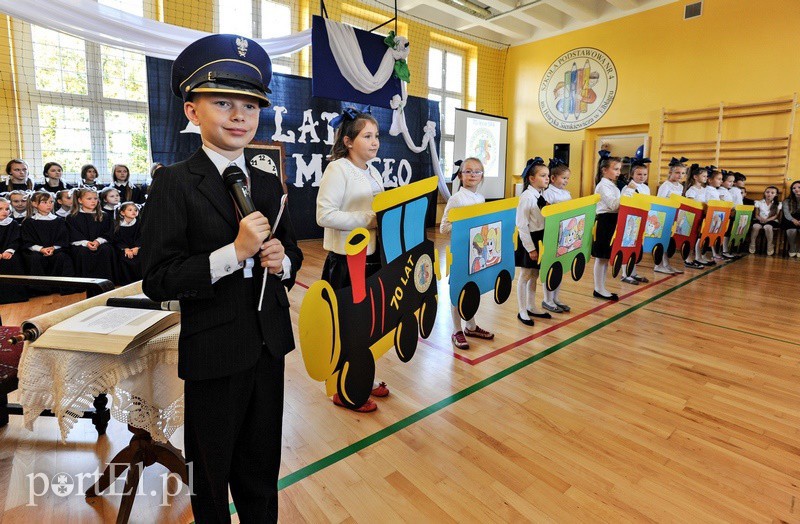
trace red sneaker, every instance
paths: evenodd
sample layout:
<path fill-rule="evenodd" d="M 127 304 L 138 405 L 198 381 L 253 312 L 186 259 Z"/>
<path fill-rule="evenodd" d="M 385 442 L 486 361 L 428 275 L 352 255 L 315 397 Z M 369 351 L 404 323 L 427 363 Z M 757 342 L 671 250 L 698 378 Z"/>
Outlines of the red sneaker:
<path fill-rule="evenodd" d="M 373 388 L 370 394 L 375 397 L 384 397 L 389 396 L 390 392 L 385 382 L 380 382 L 377 387 Z"/>
<path fill-rule="evenodd" d="M 471 330 L 468 328 L 464 328 L 464 333 L 467 337 L 482 338 L 480 339 L 490 340 L 494 338 L 494 334 L 485 330 L 481 329 L 477 324 L 475 330 Z"/>
<path fill-rule="evenodd" d="M 363 405 L 356 409 L 348 408 L 354 411 L 364 413 L 368 413 L 376 411 L 378 408 L 377 404 L 372 400 L 368 399 Z M 348 407 L 343 404 L 338 394 L 333 394 L 332 400 L 335 405 L 346 408 Z"/>
<path fill-rule="evenodd" d="M 451 337 L 452 342 L 455 347 L 459 349 L 466 350 L 470 348 L 469 344 L 466 339 L 463 331 L 459 331 L 454 334 Z"/>

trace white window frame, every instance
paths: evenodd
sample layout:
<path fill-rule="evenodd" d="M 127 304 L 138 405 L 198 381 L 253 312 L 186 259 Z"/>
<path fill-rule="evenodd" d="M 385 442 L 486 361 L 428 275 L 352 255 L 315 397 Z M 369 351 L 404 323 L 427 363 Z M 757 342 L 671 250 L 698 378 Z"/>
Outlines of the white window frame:
<path fill-rule="evenodd" d="M 111 173 L 107 173 L 109 157 L 106 145 L 105 111 L 118 111 L 144 114 L 149 126 L 148 103 L 129 100 L 108 98 L 103 96 L 101 44 L 84 40 L 86 57 L 87 95 L 39 90 L 33 77 L 24 81 L 16 80 L 21 94 L 19 98 L 20 110 L 20 122 L 23 129 L 30 130 L 30 140 L 26 141 L 29 133 L 23 133 L 20 138 L 24 159 L 31 159 L 30 174 L 36 182 L 40 181 L 44 160 L 60 161 L 57 159 L 43 159 L 38 108 L 40 104 L 77 107 L 89 109 L 90 151 L 92 162 L 98 169 L 101 180 L 107 183 Z M 35 66 L 31 25 L 14 19 L 15 55 L 21 70 L 35 74 Z M 65 173 L 65 181 L 69 183 L 77 183 L 81 173 Z M 146 182 L 149 173 L 132 175 L 132 181 L 137 183 Z M 147 137 L 147 150 L 148 160 L 152 159 L 149 131 Z"/>
<path fill-rule="evenodd" d="M 252 16 L 251 23 L 253 38 L 262 38 L 262 25 L 261 0 L 251 0 L 251 10 Z M 277 58 L 270 57 L 272 64 L 290 68 L 291 74 L 297 74 L 292 56 L 282 56 Z M 221 32 L 220 27 L 220 9 L 224 8 L 224 0 L 215 0 L 215 9 L 214 28 L 216 32 Z M 283 0 L 269 0 L 270 2 L 283 5 L 289 7 L 291 16 L 291 32 L 293 32 L 297 23 L 291 2 Z"/>
<path fill-rule="evenodd" d="M 447 141 L 454 145 L 454 134 L 446 134 L 445 118 L 446 114 L 446 108 L 445 106 L 447 98 L 458 98 L 461 102 L 461 108 L 466 108 L 466 93 L 467 95 L 466 82 L 467 79 L 466 70 L 468 66 L 466 53 L 448 46 L 431 42 L 430 48 L 440 51 L 442 55 L 441 88 L 434 88 L 430 87 L 430 78 L 428 81 L 428 96 L 433 95 L 440 97 L 440 120 L 439 124 L 440 136 L 440 149 L 439 153 L 442 164 L 443 173 L 446 175 L 454 170 L 454 165 L 444 165 L 445 159 L 445 145 Z M 454 54 L 460 56 L 462 60 L 461 81 L 462 92 L 447 91 L 447 54 Z"/>

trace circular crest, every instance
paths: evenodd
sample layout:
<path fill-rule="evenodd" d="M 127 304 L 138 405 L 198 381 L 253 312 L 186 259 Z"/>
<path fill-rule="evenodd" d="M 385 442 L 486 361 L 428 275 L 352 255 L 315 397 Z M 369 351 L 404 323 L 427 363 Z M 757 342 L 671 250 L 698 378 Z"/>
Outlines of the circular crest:
<path fill-rule="evenodd" d="M 611 59 L 602 51 L 592 48 L 585 47 L 571 50 L 558 57 L 545 72 L 539 88 L 539 104 L 542 114 L 549 124 L 564 131 L 574 131 L 586 128 L 597 122 L 609 110 L 617 91 L 617 71 Z"/>

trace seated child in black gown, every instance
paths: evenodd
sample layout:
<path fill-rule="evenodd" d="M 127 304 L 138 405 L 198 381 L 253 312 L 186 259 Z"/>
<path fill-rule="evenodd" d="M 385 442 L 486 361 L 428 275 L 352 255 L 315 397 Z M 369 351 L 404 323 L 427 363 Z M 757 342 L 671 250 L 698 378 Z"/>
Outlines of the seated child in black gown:
<path fill-rule="evenodd" d="M 71 214 L 67 219 L 67 224 L 75 268 L 76 276 L 91 278 L 103 278 L 113 281 L 113 251 L 111 243 L 113 239 L 113 222 L 106 217 L 99 205 L 99 198 L 95 189 L 83 187 L 75 191 L 73 195 L 74 202 Z"/>
<path fill-rule="evenodd" d="M 142 279 L 140 260 L 138 255 L 141 244 L 140 222 L 137 218 L 139 211 L 137 205 L 132 202 L 125 202 L 118 207 L 115 214 L 115 221 L 114 246 L 117 257 L 117 284 L 124 285 Z"/>
<path fill-rule="evenodd" d="M 25 271 L 22 263 L 20 250 L 21 242 L 21 226 L 10 217 L 10 203 L 8 199 L 0 197 L 0 274 L 13 275 L 24 275 Z M 24 287 L 0 284 L 0 304 L 28 301 L 28 295 Z"/>

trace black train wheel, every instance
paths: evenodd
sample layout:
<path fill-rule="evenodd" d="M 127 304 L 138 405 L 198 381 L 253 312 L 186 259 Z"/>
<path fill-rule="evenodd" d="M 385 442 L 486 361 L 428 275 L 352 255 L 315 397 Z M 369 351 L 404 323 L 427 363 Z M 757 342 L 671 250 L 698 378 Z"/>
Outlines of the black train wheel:
<path fill-rule="evenodd" d="M 612 269 L 612 275 L 615 279 L 619 275 L 622 265 L 623 261 L 623 257 L 622 252 L 617 252 L 614 258 Z"/>
<path fill-rule="evenodd" d="M 654 247 L 653 251 L 653 255 L 654 261 L 656 265 L 660 265 L 663 259 L 664 251 L 663 245 L 659 243 Z"/>
<path fill-rule="evenodd" d="M 399 358 L 403 362 L 408 362 L 413 356 L 417 347 L 419 326 L 415 315 L 412 313 L 404 316 L 400 321 L 395 331 L 395 335 L 394 339 L 396 352 Z"/>
<path fill-rule="evenodd" d="M 583 253 L 579 253 L 573 260 L 571 267 L 571 275 L 573 280 L 577 281 L 581 279 L 584 273 L 586 265 L 586 259 Z"/>
<path fill-rule="evenodd" d="M 495 281 L 494 295 L 494 299 L 497 304 L 501 304 L 505 302 L 511 294 L 512 282 L 513 279 L 508 271 L 504 269 L 498 275 Z"/>
<path fill-rule="evenodd" d="M 474 317 L 478 309 L 480 302 L 480 292 L 478 286 L 475 282 L 469 281 L 463 287 L 459 295 L 457 309 L 462 319 L 467 320 Z"/>

